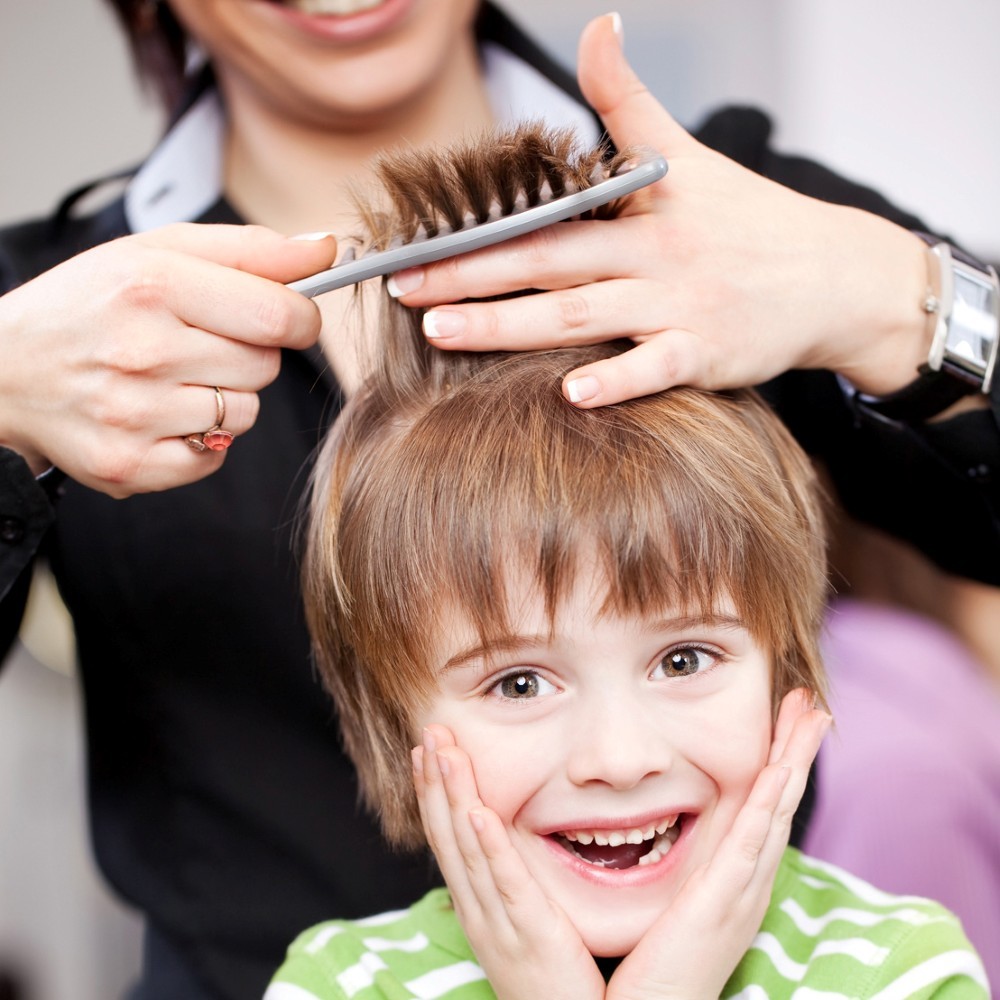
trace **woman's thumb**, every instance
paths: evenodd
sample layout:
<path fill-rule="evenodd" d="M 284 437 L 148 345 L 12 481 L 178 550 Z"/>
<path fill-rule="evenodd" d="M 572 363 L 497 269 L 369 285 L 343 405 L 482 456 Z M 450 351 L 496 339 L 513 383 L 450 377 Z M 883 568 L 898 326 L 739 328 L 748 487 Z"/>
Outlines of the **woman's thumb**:
<path fill-rule="evenodd" d="M 578 53 L 578 79 L 585 98 L 601 118 L 611 137 L 619 148 L 631 145 L 652 146 L 669 158 L 678 154 L 695 141 L 670 115 L 648 90 L 626 60 L 622 47 L 623 35 L 620 15 L 614 13 L 599 17 L 588 23 L 581 36 Z"/>

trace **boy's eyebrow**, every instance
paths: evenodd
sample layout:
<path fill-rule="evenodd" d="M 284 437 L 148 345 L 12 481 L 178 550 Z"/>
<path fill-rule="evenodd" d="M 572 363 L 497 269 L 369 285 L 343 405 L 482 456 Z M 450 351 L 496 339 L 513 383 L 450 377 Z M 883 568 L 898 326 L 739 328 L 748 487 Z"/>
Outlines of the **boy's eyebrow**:
<path fill-rule="evenodd" d="M 549 635 L 541 634 L 535 635 L 511 635 L 499 637 L 484 643 L 478 644 L 458 653 L 445 662 L 441 668 L 442 673 L 462 666 L 471 661 L 486 657 L 492 654 L 515 652 L 521 649 L 526 649 L 547 643 L 550 639 Z"/>
<path fill-rule="evenodd" d="M 689 615 L 675 616 L 653 621 L 644 627 L 644 631 L 652 633 L 678 630 L 683 631 L 691 628 L 706 627 L 716 629 L 723 629 L 734 630 L 747 628 L 745 621 L 735 614 L 710 612 Z"/>
<path fill-rule="evenodd" d="M 441 668 L 442 673 L 464 666 L 468 662 L 500 653 L 508 653 L 550 643 L 551 637 L 547 634 L 521 635 L 511 634 L 469 647 L 448 659 Z M 675 616 L 655 620 L 643 626 L 642 631 L 652 634 L 671 631 L 685 631 L 689 629 L 703 627 L 733 630 L 746 628 L 745 622 L 736 615 L 715 613 Z"/>

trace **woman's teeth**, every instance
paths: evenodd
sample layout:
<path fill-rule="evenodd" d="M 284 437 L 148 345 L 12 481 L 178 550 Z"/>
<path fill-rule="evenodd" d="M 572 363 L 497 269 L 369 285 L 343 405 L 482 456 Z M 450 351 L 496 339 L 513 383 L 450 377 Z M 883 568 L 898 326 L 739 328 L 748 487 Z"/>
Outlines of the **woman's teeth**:
<path fill-rule="evenodd" d="M 592 865 L 619 869 L 642 865 L 654 864 L 666 855 L 679 836 L 678 815 L 673 815 L 643 828 L 601 829 L 588 829 L 566 830 L 556 835 L 564 847 L 576 856 Z"/>
<path fill-rule="evenodd" d="M 327 15 L 348 15 L 375 8 L 387 0 L 285 0 L 286 5 L 308 14 Z"/>

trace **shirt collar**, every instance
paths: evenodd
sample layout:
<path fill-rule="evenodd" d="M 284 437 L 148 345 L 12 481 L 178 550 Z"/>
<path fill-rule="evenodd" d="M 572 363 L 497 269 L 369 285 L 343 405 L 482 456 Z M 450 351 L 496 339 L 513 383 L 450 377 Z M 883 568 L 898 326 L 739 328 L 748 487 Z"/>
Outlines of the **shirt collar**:
<path fill-rule="evenodd" d="M 217 88 L 211 87 L 180 117 L 129 183 L 124 198 L 125 217 L 133 234 L 175 222 L 197 220 L 222 198 L 224 111 Z M 540 119 L 553 126 L 574 128 L 584 144 L 592 145 L 599 139 L 599 130 L 592 112 L 536 69 L 509 50 L 487 40 L 481 48 L 487 91 L 497 123 L 504 125 Z"/>

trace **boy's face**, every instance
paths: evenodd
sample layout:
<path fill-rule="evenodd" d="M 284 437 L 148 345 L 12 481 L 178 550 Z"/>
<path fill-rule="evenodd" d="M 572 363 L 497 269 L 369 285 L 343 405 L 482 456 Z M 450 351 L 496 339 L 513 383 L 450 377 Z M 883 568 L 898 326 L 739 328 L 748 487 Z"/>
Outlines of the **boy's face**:
<path fill-rule="evenodd" d="M 646 617 L 599 617 L 603 591 L 582 585 L 561 606 L 552 635 L 540 595 L 531 596 L 511 616 L 514 635 L 484 653 L 470 624 L 456 615 L 446 622 L 440 646 L 438 689 L 415 723 L 446 725 L 472 761 L 481 798 L 501 818 L 518 852 L 547 895 L 565 911 L 593 955 L 626 955 L 662 913 L 691 872 L 711 859 L 767 760 L 773 727 L 769 654 L 755 643 L 730 606 L 718 607 L 714 620 L 671 613 Z"/>

